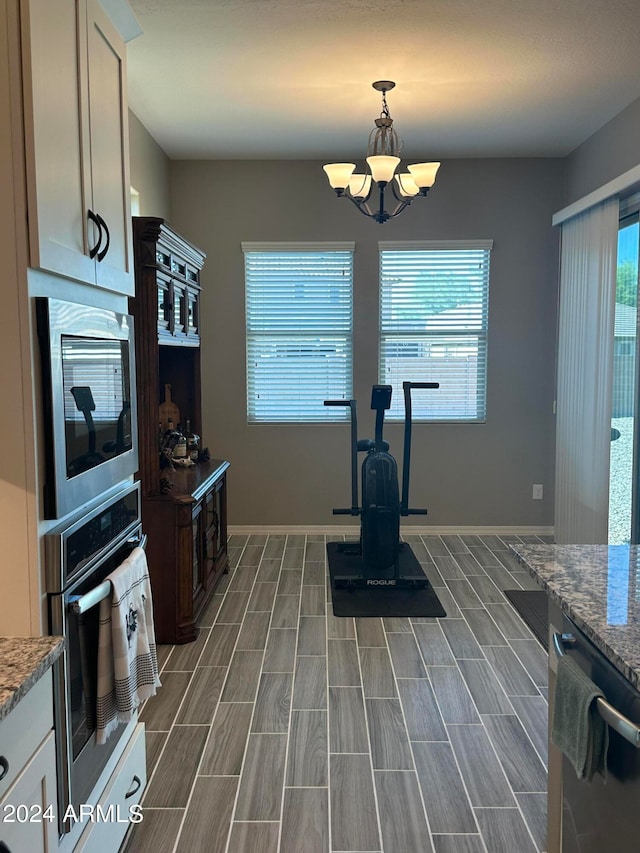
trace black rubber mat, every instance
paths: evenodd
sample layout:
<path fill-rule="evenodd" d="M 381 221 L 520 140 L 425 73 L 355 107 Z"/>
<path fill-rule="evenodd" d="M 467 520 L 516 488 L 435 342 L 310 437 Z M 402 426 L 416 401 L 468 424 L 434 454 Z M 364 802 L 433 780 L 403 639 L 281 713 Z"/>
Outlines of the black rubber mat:
<path fill-rule="evenodd" d="M 446 613 L 431 585 L 423 589 L 396 589 L 391 587 L 356 589 L 335 589 L 333 581 L 335 576 L 360 574 L 362 565 L 360 556 L 343 552 L 340 548 L 344 543 L 332 542 L 327 544 L 327 551 L 331 581 L 331 590 L 334 615 L 340 617 L 445 617 Z M 408 545 L 404 544 L 400 557 L 400 571 L 402 575 L 421 578 L 425 576 L 420 564 Z"/>
<path fill-rule="evenodd" d="M 544 648 L 548 650 L 548 596 L 544 590 L 504 590 L 504 593 L 538 640 Z"/>

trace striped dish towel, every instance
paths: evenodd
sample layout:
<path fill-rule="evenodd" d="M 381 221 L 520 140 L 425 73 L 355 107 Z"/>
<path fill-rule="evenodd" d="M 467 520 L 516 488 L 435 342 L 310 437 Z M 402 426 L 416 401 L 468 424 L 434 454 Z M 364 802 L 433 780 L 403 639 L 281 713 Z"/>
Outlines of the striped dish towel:
<path fill-rule="evenodd" d="M 101 745 L 121 722 L 128 722 L 141 702 L 156 694 L 156 688 L 161 686 L 158 671 L 150 581 L 145 551 L 138 546 L 108 578 L 112 587 L 112 595 L 100 601 L 99 626 L 96 742 Z"/>

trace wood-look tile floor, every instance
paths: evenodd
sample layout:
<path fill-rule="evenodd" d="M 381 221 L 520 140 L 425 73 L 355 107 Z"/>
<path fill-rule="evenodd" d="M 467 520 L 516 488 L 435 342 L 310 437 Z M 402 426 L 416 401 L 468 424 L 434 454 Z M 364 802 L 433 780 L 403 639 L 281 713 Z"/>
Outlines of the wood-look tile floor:
<path fill-rule="evenodd" d="M 500 590 L 537 585 L 508 552 L 509 536 L 406 536 L 446 609 L 447 618 L 337 618 L 332 615 L 323 536 L 252 535 L 230 537 L 231 567 L 201 621 L 196 643 L 159 649 L 162 689 L 141 710 L 147 733 L 148 786 L 143 800 L 144 820 L 132 829 L 122 848 L 129 853 L 333 853 L 344 851 L 400 853 L 537 853 L 544 850 L 546 827 L 547 656 Z"/>

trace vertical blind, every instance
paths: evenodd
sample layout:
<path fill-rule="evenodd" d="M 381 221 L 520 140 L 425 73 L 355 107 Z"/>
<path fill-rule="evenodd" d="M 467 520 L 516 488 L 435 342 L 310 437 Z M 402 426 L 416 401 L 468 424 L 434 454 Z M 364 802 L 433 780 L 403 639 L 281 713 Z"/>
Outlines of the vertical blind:
<path fill-rule="evenodd" d="M 245 262 L 248 423 L 273 422 L 310 422 L 344 420 L 348 412 L 347 408 L 323 406 L 324 399 L 350 399 L 352 395 L 352 309 L 353 243 L 325 244 L 261 244 L 243 243 Z"/>
<path fill-rule="evenodd" d="M 414 418 L 420 420 L 484 422 L 486 411 L 487 332 L 488 325 L 489 263 L 492 241 L 447 241 L 431 242 L 380 243 L 380 350 L 379 375 L 381 383 L 393 385 L 394 390 L 389 418 L 404 417 L 402 381 L 439 382 L 439 390 L 415 392 L 413 407 Z"/>
<path fill-rule="evenodd" d="M 616 265 L 619 201 L 612 198 L 562 223 L 558 347 L 555 510 L 555 540 L 560 544 L 572 543 L 581 544 L 606 543 L 608 536 L 609 476 L 611 426 Z"/>

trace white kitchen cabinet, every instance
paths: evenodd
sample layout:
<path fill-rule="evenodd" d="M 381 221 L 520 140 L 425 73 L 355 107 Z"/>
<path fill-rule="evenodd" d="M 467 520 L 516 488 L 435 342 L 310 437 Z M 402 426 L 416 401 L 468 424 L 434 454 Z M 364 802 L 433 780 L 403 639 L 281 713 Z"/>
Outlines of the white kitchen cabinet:
<path fill-rule="evenodd" d="M 134 292 L 130 206 L 125 42 L 98 0 L 21 0 L 23 87 L 27 146 L 25 159 L 28 193 L 30 266 L 129 295 Z"/>
<path fill-rule="evenodd" d="M 58 840 L 56 798 L 56 759 L 54 734 L 51 730 L 0 803 L 0 840 L 10 853 L 19 853 L 24 850 L 33 853 L 51 853 L 56 849 Z"/>
<path fill-rule="evenodd" d="M 138 723 L 130 740 L 96 807 L 96 815 L 108 816 L 108 820 L 100 819 L 89 822 L 73 849 L 74 853 L 117 853 L 130 825 L 141 821 L 141 809 L 138 808 L 147 783 L 146 769 L 145 727 L 143 723 Z"/>
<path fill-rule="evenodd" d="M 52 675 L 49 669 L 0 723 L 0 840 L 10 852 L 49 853 L 57 848 L 58 836 L 55 738 L 53 728 Z"/>

